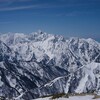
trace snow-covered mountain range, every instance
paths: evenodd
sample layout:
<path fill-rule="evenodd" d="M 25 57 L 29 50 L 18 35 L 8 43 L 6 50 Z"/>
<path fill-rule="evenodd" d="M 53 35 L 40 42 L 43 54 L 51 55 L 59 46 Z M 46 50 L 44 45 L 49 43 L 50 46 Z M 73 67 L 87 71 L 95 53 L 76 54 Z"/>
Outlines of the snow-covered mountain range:
<path fill-rule="evenodd" d="M 77 38 L 65 38 L 62 36 L 55 35 L 44 33 L 46 32 L 35 32 L 30 34 L 16 33 L 0 34 L 0 95 L 8 98 L 12 98 L 16 100 L 31 100 L 31 99 L 43 96 L 50 95 L 63 92 L 66 93 L 79 93 L 98 92 L 100 89 L 100 43 L 96 42 L 96 41 L 90 38 L 89 39 Z"/>

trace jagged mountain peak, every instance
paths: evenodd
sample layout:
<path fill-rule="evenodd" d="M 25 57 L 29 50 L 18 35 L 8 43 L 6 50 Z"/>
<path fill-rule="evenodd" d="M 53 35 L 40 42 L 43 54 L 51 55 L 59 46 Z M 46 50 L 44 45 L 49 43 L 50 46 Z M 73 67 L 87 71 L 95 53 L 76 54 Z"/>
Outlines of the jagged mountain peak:
<path fill-rule="evenodd" d="M 72 52 L 79 57 L 82 56 L 84 56 L 84 59 L 90 58 L 87 56 L 91 55 L 89 53 L 90 53 L 89 51 L 94 49 L 94 51 L 96 46 L 97 50 L 100 45 L 100 44 L 96 42 L 92 39 L 83 39 L 75 37 L 70 37 L 72 38 L 67 39 L 62 36 L 56 35 L 48 34 L 44 32 L 38 31 L 40 32 L 36 32 L 29 34 L 18 33 L 12 34 L 6 34 L 0 35 L 0 40 L 1 40 L 16 52 L 18 52 L 22 57 L 20 58 L 27 59 L 27 61 L 31 59 L 33 54 L 37 55 L 36 56 L 36 58 L 40 58 L 45 54 L 47 54 L 50 58 L 51 59 L 56 57 L 57 59 L 57 55 L 64 53 L 64 54 L 67 53 L 68 49 L 72 49 L 70 51 Z M 87 51 L 88 48 L 88 52 Z"/>
<path fill-rule="evenodd" d="M 69 38 L 69 39 L 60 35 L 49 34 L 45 32 L 43 32 L 39 30 L 38 32 L 33 32 L 28 34 L 22 33 L 11 33 L 11 32 L 3 34 L 0 34 L 0 40 L 2 40 L 5 44 L 6 40 L 10 40 L 13 39 L 13 41 L 19 38 L 20 39 L 24 41 L 26 39 L 28 41 L 32 40 L 30 41 L 34 40 L 33 41 L 36 39 L 37 40 L 41 40 L 39 41 L 44 40 L 45 40 L 51 37 L 53 38 L 51 39 L 55 39 L 59 41 L 60 40 L 65 41 L 63 42 L 67 41 L 71 41 L 69 42 L 73 41 L 77 41 L 80 40 L 90 42 L 88 43 L 92 42 L 91 43 L 95 42 L 98 43 L 96 41 L 90 38 L 86 39 L 75 37 L 73 37 Z"/>

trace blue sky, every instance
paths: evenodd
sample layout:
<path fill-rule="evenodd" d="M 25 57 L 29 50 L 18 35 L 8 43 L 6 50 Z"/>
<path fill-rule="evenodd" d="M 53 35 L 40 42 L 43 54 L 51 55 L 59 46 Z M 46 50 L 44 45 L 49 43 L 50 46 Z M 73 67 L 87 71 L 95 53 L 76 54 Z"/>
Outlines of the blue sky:
<path fill-rule="evenodd" d="M 83 37 L 88 38 L 88 37 L 98 40 L 96 41 L 100 41 L 99 39 L 100 37 L 100 0 L 0 0 L 0 31 L 1 33 L 12 32 L 19 32 L 30 33 L 36 31 L 37 31 L 40 29 L 48 33 L 54 34 L 58 34 L 63 35 L 67 37 Z"/>

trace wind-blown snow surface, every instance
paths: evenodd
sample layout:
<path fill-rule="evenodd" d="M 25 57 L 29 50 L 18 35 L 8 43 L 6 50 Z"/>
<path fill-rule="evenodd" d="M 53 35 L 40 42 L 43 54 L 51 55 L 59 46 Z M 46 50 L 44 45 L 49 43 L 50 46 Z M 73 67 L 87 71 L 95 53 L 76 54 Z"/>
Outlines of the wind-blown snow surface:
<path fill-rule="evenodd" d="M 32 34 L 15 33 L 1 34 L 0 37 L 0 94 L 1 96 L 5 96 L 9 98 L 13 98 L 17 100 L 17 98 L 27 100 L 47 95 L 50 95 L 63 92 L 66 93 L 81 93 L 86 92 L 84 93 L 92 92 L 96 91 L 96 92 L 100 91 L 100 43 L 99 43 L 92 39 L 69 38 L 69 39 L 62 37 L 64 36 L 53 35 L 41 32 L 30 33 Z"/>

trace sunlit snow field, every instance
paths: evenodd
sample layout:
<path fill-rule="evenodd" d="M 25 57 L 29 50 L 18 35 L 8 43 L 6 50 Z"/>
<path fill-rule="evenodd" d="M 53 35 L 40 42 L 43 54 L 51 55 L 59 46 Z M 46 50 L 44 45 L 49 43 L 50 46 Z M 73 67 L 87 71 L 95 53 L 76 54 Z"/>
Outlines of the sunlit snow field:
<path fill-rule="evenodd" d="M 68 98 L 65 98 L 61 97 L 63 98 L 53 99 L 56 100 L 100 100 L 100 98 L 96 99 L 93 99 L 94 96 L 90 95 L 85 95 L 87 96 L 72 96 Z M 43 98 L 33 99 L 34 100 L 52 100 L 51 97 L 45 97 L 47 98 Z"/>

